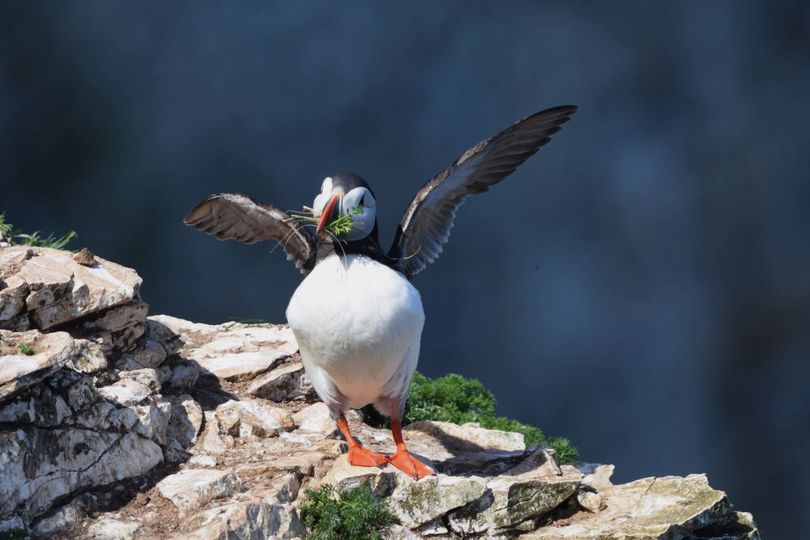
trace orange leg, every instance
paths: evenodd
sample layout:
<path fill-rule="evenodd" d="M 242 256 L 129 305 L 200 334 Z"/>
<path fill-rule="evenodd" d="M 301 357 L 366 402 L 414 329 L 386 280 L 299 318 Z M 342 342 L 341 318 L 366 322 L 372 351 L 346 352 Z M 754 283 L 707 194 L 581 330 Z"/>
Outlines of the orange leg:
<path fill-rule="evenodd" d="M 337 421 L 337 425 L 346 440 L 349 447 L 348 454 L 348 459 L 350 464 L 355 466 L 382 467 L 387 464 L 388 458 L 380 453 L 374 452 L 360 445 L 352 436 L 345 416 L 341 414 Z"/>
<path fill-rule="evenodd" d="M 392 419 L 392 432 L 394 440 L 396 444 L 396 451 L 389 459 L 390 463 L 397 468 L 417 480 L 436 473 L 432 469 L 420 461 L 413 457 L 407 449 L 401 431 L 401 421 L 397 419 Z"/>

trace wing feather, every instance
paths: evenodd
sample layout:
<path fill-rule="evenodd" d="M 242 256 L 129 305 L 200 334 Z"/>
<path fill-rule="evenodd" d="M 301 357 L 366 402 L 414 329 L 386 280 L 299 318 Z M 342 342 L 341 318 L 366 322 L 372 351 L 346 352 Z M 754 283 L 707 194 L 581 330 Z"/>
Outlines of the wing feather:
<path fill-rule="evenodd" d="M 552 138 L 576 110 L 577 106 L 561 106 L 542 111 L 521 120 L 494 136 L 481 142 L 463 154 L 445 170 L 428 181 L 417 193 L 403 215 L 389 255 L 396 260 L 397 268 L 409 278 L 421 271 L 441 254 L 444 245 L 448 240 L 456 212 L 467 196 L 484 192 L 507 177 Z"/>
<path fill-rule="evenodd" d="M 271 239 L 277 241 L 285 251 L 288 260 L 292 261 L 301 272 L 306 274 L 313 268 L 315 260 L 315 240 L 311 233 L 294 222 L 287 213 L 269 204 L 261 202 L 240 194 L 225 194 L 213 194 L 203 200 L 185 216 L 184 223 L 222 240 L 235 240 L 247 244 L 252 244 Z"/>

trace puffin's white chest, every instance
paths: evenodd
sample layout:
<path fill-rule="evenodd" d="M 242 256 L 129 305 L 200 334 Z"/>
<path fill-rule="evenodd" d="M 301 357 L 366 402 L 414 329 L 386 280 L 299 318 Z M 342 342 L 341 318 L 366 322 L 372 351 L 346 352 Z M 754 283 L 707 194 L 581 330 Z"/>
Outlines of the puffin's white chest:
<path fill-rule="evenodd" d="M 419 293 L 401 274 L 365 256 L 350 255 L 342 259 L 334 255 L 319 263 L 295 291 L 287 310 L 287 318 L 298 342 L 304 364 L 318 391 L 317 370 L 323 370 L 341 393 L 355 406 L 373 402 L 405 361 L 414 361 L 413 352 L 417 355 L 424 319 L 424 314 Z M 328 399 L 319 391 L 324 400 Z"/>

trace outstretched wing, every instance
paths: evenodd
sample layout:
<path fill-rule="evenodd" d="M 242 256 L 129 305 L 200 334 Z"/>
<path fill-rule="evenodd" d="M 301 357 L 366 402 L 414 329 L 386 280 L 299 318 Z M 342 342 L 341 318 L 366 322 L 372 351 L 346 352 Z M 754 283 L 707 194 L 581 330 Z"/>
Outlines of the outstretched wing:
<path fill-rule="evenodd" d="M 276 240 L 286 253 L 288 260 L 293 261 L 298 269 L 306 275 L 314 266 L 316 249 L 315 240 L 311 233 L 294 222 L 287 213 L 270 205 L 240 194 L 214 194 L 203 200 L 185 216 L 184 223 L 216 237 L 221 240 L 235 240 L 247 244 L 252 244 L 266 240 Z"/>
<path fill-rule="evenodd" d="M 445 170 L 427 182 L 417 193 L 402 218 L 389 255 L 403 274 L 410 278 L 422 270 L 439 256 L 449 237 L 456 211 L 467 196 L 487 191 L 489 187 L 501 181 L 513 172 L 551 138 L 578 108 L 575 106 L 559 106 L 539 112 L 521 120 L 494 136 L 478 144 L 466 152 Z"/>

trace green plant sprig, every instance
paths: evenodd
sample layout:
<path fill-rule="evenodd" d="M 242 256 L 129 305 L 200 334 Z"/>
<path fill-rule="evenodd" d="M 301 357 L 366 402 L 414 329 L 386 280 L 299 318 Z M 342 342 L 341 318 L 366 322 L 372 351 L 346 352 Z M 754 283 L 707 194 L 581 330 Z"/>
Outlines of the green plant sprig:
<path fill-rule="evenodd" d="M 356 206 L 347 213 L 340 216 L 326 225 L 326 230 L 337 236 L 344 235 L 351 231 L 354 221 L 352 216 L 362 214 L 363 210 L 362 206 Z M 320 217 L 315 217 L 313 209 L 308 207 L 304 206 L 302 212 L 293 211 L 289 212 L 291 219 L 295 221 L 316 224 L 320 222 Z"/>
<path fill-rule="evenodd" d="M 18 349 L 20 353 L 26 356 L 31 356 L 35 354 L 35 352 L 31 346 L 24 342 L 20 342 L 18 345 Z"/>
<path fill-rule="evenodd" d="M 302 518 L 308 531 L 307 538 L 313 540 L 374 539 L 382 538 L 381 532 L 384 528 L 399 522 L 388 506 L 386 501 L 376 498 L 369 485 L 365 483 L 357 487 L 339 492 L 334 486 L 327 484 L 316 490 L 306 489 L 304 499 L 300 505 Z"/>
<path fill-rule="evenodd" d="M 78 236 L 75 231 L 71 231 L 57 238 L 53 233 L 44 238 L 41 236 L 39 231 L 29 234 L 14 230 L 14 226 L 6 221 L 6 217 L 5 213 L 0 212 L 0 241 L 4 241 L 13 244 L 35 247 L 47 247 L 57 249 L 63 249 Z"/>

